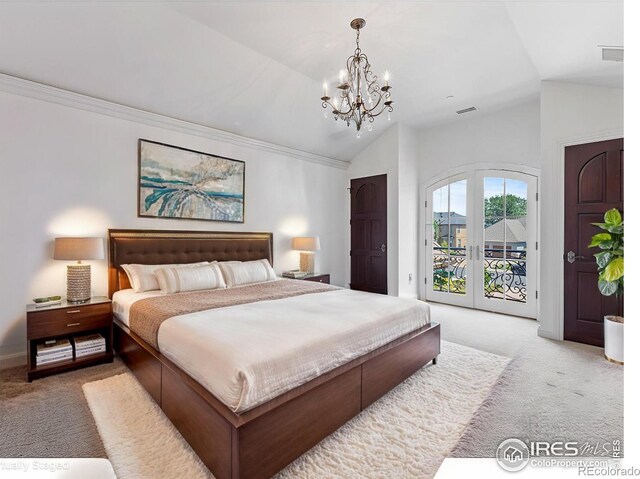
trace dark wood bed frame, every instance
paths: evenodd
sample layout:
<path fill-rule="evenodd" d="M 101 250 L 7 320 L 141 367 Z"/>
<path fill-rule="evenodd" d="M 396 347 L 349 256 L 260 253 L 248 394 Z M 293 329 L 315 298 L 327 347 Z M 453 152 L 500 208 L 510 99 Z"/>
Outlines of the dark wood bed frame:
<path fill-rule="evenodd" d="M 431 361 L 435 364 L 440 350 L 440 326 L 434 322 L 341 366 L 242 414 L 236 414 L 171 361 L 114 318 L 115 350 L 217 479 L 258 479 L 270 477 L 347 422 L 365 408 Z M 184 263 L 201 261 L 252 260 L 266 258 L 273 264 L 272 233 L 241 233 L 111 229 L 109 233 L 109 297 L 118 290 L 131 287 L 120 265 L 129 263 L 146 264 Z"/>

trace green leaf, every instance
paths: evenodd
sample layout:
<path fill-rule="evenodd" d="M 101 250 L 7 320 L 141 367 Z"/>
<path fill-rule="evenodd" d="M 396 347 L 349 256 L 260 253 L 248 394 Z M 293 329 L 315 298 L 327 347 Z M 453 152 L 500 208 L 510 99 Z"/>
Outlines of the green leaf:
<path fill-rule="evenodd" d="M 604 220 L 608 225 L 617 226 L 621 225 L 622 223 L 622 217 L 620 213 L 616 208 L 612 208 L 606 212 L 604 216 Z"/>
<path fill-rule="evenodd" d="M 610 282 L 603 280 L 599 280 L 598 283 L 598 287 L 601 293 L 605 296 L 610 296 L 616 293 L 618 286 L 616 282 Z"/>
<path fill-rule="evenodd" d="M 623 295 L 624 283 L 624 224 L 621 213 L 613 207 L 604 214 L 604 223 L 591 223 L 591 224 L 607 232 L 596 233 L 591 239 L 590 248 L 594 247 L 598 247 L 601 251 L 593 255 L 597 263 L 599 275 L 598 282 L 598 288 L 603 295 L 608 296 L 615 294 L 619 296 Z"/>
<path fill-rule="evenodd" d="M 613 254 L 612 253 L 607 251 L 605 251 L 594 254 L 595 259 L 599 269 L 602 269 L 606 267 L 609 262 L 613 258 Z"/>
<path fill-rule="evenodd" d="M 624 260 L 620 257 L 615 257 L 606 267 L 600 276 L 604 281 L 612 282 L 617 280 L 624 276 Z"/>
<path fill-rule="evenodd" d="M 617 249 L 618 246 L 614 241 L 610 240 L 606 240 L 601 242 L 598 245 L 600 249 L 605 250 Z"/>
<path fill-rule="evenodd" d="M 592 247 L 599 246 L 602 241 L 607 241 L 612 239 L 611 234 L 607 233 L 598 233 L 593 236 L 589 245 L 589 247 Z"/>

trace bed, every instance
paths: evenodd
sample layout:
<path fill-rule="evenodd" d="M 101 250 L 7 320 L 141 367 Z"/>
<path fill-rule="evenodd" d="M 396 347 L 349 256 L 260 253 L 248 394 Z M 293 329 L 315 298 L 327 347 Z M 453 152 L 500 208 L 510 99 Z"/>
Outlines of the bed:
<path fill-rule="evenodd" d="M 109 230 L 109 296 L 114 298 L 114 342 L 115 350 L 217 479 L 269 478 L 429 362 L 435 363 L 440 350 L 440 329 L 437 323 L 421 317 L 417 306 L 383 296 L 331 288 L 298 292 L 263 301 L 245 303 L 171 317 L 160 325 L 155 341 L 130 325 L 129 308 L 141 299 L 131 293 L 129 280 L 121 264 L 170 264 L 206 261 L 247 261 L 263 259 L 273 262 L 273 238 L 271 233 L 231 233 L 143 230 Z M 275 280 L 264 286 L 278 291 L 322 287 L 295 280 Z M 270 349 L 264 346 L 274 338 L 263 338 L 271 327 L 269 321 L 281 328 L 279 347 Z M 337 312 L 350 308 L 349 321 L 336 321 Z M 229 372 L 242 370 L 241 379 Z M 250 287 L 244 295 L 257 294 Z M 234 327 L 246 332 L 234 334 Z"/>

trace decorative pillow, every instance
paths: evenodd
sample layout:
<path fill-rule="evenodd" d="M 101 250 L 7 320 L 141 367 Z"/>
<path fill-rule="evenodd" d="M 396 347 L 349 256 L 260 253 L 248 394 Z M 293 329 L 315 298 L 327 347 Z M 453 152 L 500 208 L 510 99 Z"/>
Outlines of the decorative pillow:
<path fill-rule="evenodd" d="M 222 262 L 218 264 L 223 273 L 226 284 L 230 287 L 246 284 L 268 281 L 277 279 L 275 273 L 268 260 L 262 259 L 263 260 L 239 262 Z"/>
<path fill-rule="evenodd" d="M 159 268 L 155 270 L 155 275 L 162 291 L 164 294 L 211 289 L 227 288 L 222 273 L 216 262 L 207 265 L 187 268 L 181 268 L 171 267 Z"/>
<path fill-rule="evenodd" d="M 159 268 L 174 267 L 178 268 L 199 266 L 209 264 L 206 262 L 197 262 L 199 263 L 179 264 L 149 265 L 137 264 L 129 264 L 121 265 L 128 277 L 133 290 L 138 293 L 148 291 L 157 290 L 161 289 L 155 275 L 154 276 L 154 271 Z"/>

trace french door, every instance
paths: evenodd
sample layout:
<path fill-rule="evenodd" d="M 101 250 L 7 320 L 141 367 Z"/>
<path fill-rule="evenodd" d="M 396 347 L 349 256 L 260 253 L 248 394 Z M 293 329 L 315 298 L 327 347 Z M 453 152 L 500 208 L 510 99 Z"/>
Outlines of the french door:
<path fill-rule="evenodd" d="M 426 298 L 429 300 L 534 318 L 537 311 L 536 275 L 537 255 L 537 178 L 524 173 L 501 170 L 479 170 L 448 178 L 427 188 L 426 241 Z"/>

